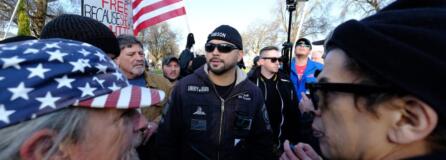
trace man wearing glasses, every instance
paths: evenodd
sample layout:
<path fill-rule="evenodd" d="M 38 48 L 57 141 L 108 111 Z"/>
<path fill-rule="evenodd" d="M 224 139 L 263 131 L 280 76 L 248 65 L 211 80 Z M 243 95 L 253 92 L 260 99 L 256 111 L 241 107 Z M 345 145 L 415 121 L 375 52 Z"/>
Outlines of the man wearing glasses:
<path fill-rule="evenodd" d="M 294 91 L 293 86 L 287 75 L 279 72 L 280 64 L 282 62 L 280 50 L 274 46 L 269 46 L 261 49 L 258 64 L 259 62 L 259 67 L 256 68 L 250 76 L 249 79 L 261 89 L 265 99 L 265 103 L 273 132 L 275 152 L 274 152 L 278 157 L 281 153 L 283 141 L 287 139 L 294 143 L 305 141 L 303 136 L 298 133 L 300 129 L 299 117 L 299 112 L 297 107 L 297 97 Z M 309 127 L 307 130 L 312 130 Z M 307 132 L 311 135 L 311 132 Z M 306 126 L 311 127 L 311 125 Z"/>
<path fill-rule="evenodd" d="M 229 25 L 222 25 L 215 29 L 208 37 L 205 47 L 207 64 L 199 68 L 192 74 L 178 81 L 166 106 L 160 125 L 157 140 L 161 159 L 272 159 L 272 133 L 262 95 L 260 89 L 247 79 L 246 74 L 237 67 L 237 62 L 241 60 L 243 55 L 242 39 L 238 31 Z"/>
<path fill-rule="evenodd" d="M 375 14 L 359 21 L 355 20 L 350 20 L 338 26 L 326 40 L 326 53 L 324 70 L 318 75 L 318 83 L 308 85 L 311 95 L 316 107 L 313 125 L 315 136 L 319 138 L 322 154 L 329 159 L 444 159 L 446 155 L 446 102 L 444 93 L 446 72 L 446 27 L 446 2 L 438 0 L 422 1 L 399 0 L 384 8 Z M 311 148 L 304 144 L 299 144 L 295 147 L 290 148 L 287 141 L 284 145 L 285 154 L 280 159 L 319 159 L 318 155 L 314 154 Z"/>
<path fill-rule="evenodd" d="M 316 80 L 315 72 L 319 70 L 319 71 L 322 70 L 323 66 L 322 64 L 309 59 L 309 55 L 311 51 L 312 48 L 311 43 L 308 39 L 304 38 L 301 38 L 297 40 L 295 47 L 295 56 L 292 60 L 291 63 L 291 67 L 290 78 L 293 84 L 299 101 L 302 99 L 302 95 L 308 92 L 307 91 L 305 85 L 305 84 L 311 82 L 315 82 Z"/>

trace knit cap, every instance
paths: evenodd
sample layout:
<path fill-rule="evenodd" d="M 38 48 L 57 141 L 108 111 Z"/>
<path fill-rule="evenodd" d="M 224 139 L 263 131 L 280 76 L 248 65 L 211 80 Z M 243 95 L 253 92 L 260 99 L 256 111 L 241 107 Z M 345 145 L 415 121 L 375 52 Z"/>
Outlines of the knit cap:
<path fill-rule="evenodd" d="M 62 38 L 75 40 L 85 42 L 99 48 L 105 52 L 105 53 L 112 54 L 116 57 L 120 54 L 119 44 L 114 34 L 107 26 L 100 22 L 91 18 L 86 17 L 78 15 L 68 14 L 64 14 L 54 19 L 45 25 L 41 33 L 41 39 L 56 38 Z"/>
<path fill-rule="evenodd" d="M 240 33 L 234 28 L 228 25 L 222 25 L 218 27 L 208 36 L 207 43 L 211 40 L 215 39 L 220 40 L 226 41 L 235 45 L 238 49 L 242 50 L 243 48 L 242 39 Z"/>

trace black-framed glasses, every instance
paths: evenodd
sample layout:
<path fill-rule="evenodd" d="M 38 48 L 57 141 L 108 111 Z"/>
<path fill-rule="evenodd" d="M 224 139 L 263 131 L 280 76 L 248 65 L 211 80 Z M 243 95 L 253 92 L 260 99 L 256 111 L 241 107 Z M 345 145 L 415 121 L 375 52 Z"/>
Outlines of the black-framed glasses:
<path fill-rule="evenodd" d="M 262 59 L 269 59 L 272 63 L 276 63 L 278 60 L 278 62 L 282 62 L 282 58 L 280 57 L 262 57 Z"/>
<path fill-rule="evenodd" d="M 306 83 L 306 87 L 310 92 L 309 96 L 312 101 L 314 105 L 315 109 L 317 109 L 318 105 L 319 98 L 320 98 L 316 93 L 318 90 L 327 92 L 332 91 L 338 92 L 351 93 L 359 95 L 367 95 L 377 93 L 398 93 L 399 91 L 393 87 L 387 86 L 383 86 L 367 84 L 363 84 L 341 83 L 335 83 L 322 82 L 318 83 Z"/>
<path fill-rule="evenodd" d="M 234 45 L 225 43 L 217 44 L 210 43 L 206 43 L 205 46 L 205 51 L 208 52 L 213 52 L 216 47 L 218 51 L 222 53 L 228 53 L 235 49 L 239 49 Z"/>

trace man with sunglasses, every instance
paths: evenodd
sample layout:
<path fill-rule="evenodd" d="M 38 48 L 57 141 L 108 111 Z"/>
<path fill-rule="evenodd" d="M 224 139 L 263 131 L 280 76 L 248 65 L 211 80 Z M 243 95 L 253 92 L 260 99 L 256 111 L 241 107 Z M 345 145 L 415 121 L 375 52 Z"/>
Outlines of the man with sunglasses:
<path fill-rule="evenodd" d="M 261 49 L 259 59 L 258 61 L 259 65 L 248 78 L 260 88 L 265 98 L 265 103 L 273 132 L 275 152 L 278 158 L 282 152 L 282 145 L 285 139 L 287 139 L 294 143 L 305 141 L 303 138 L 304 136 L 299 133 L 300 127 L 299 119 L 300 115 L 297 107 L 297 97 L 294 91 L 293 86 L 287 75 L 279 72 L 280 64 L 282 62 L 280 50 L 274 46 L 268 46 Z M 310 137 L 312 133 L 308 131 L 309 135 Z M 306 126 L 311 127 L 311 124 Z M 311 128 L 306 129 L 310 131 Z"/>
<path fill-rule="evenodd" d="M 272 133 L 262 95 L 260 89 L 247 79 L 246 74 L 237 66 L 237 62 L 241 60 L 243 53 L 242 39 L 238 31 L 232 27 L 225 24 L 215 29 L 208 37 L 205 47 L 207 64 L 199 68 L 192 74 L 179 80 L 174 88 L 171 96 L 164 111 L 164 115 L 159 127 L 157 141 L 161 159 L 272 159 Z"/>
<path fill-rule="evenodd" d="M 306 89 L 305 84 L 311 82 L 315 82 L 316 80 L 315 72 L 319 70 L 319 71 L 323 69 L 323 64 L 314 61 L 308 58 L 312 48 L 311 42 L 307 39 L 305 38 L 301 38 L 296 41 L 295 48 L 295 56 L 291 61 L 291 63 L 290 68 L 291 66 L 290 78 L 294 86 L 298 99 L 299 103 L 302 98 L 302 95 L 308 92 Z"/>
<path fill-rule="evenodd" d="M 444 94 L 446 71 L 446 11 L 446 2 L 439 0 L 419 1 L 399 0 L 384 8 L 375 14 L 359 21 L 355 20 L 350 20 L 338 26 L 326 40 L 326 53 L 324 70 L 318 75 L 318 83 L 308 85 L 316 107 L 313 125 L 315 136 L 319 137 L 322 154 L 329 159 L 446 159 L 446 102 Z M 285 152 L 282 156 L 282 160 L 291 159 L 297 159 L 296 154 L 301 159 L 320 159 L 306 144 L 299 144 L 291 149 L 285 142 Z"/>

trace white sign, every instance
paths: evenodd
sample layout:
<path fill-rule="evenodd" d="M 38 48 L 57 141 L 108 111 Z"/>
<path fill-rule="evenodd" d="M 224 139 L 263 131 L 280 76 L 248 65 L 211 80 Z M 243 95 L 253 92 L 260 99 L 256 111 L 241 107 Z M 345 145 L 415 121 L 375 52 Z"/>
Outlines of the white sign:
<path fill-rule="evenodd" d="M 131 0 L 82 0 L 82 15 L 88 17 L 95 19 L 103 23 L 111 29 L 117 36 L 123 34 L 128 34 L 133 35 L 133 30 L 132 23 L 133 25 L 132 16 L 132 11 Z"/>

